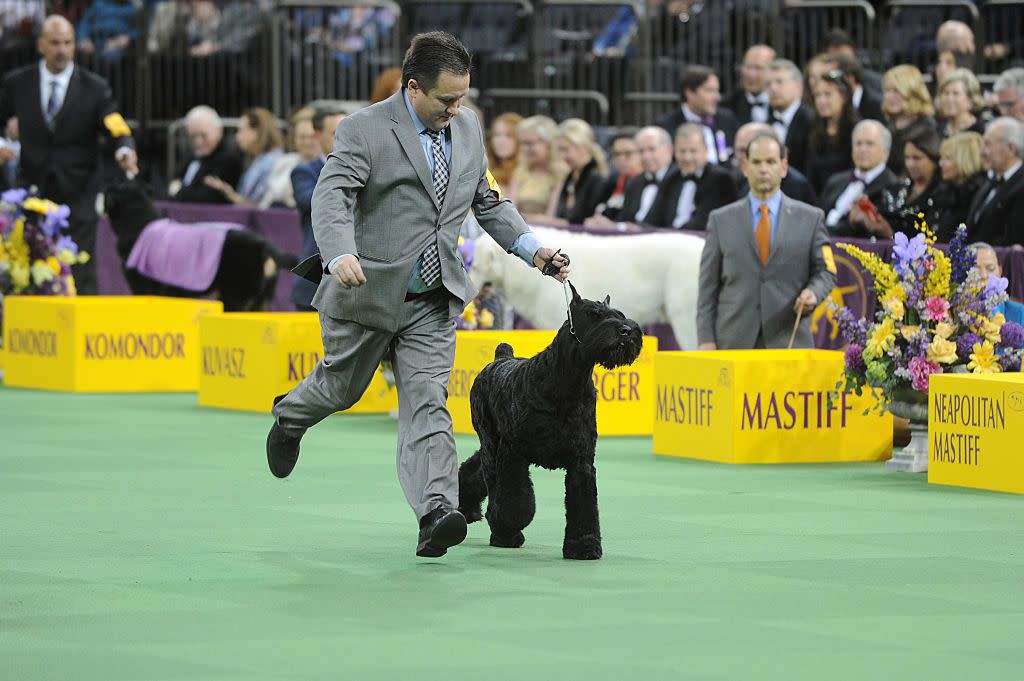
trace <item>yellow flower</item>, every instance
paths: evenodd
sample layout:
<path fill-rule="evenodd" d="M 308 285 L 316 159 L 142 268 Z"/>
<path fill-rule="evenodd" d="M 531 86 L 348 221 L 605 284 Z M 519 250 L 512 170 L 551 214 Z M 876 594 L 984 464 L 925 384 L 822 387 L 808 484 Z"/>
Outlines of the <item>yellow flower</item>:
<path fill-rule="evenodd" d="M 1001 329 L 1005 321 L 1004 315 L 1000 313 L 995 315 L 992 319 L 984 321 L 981 334 L 986 340 L 992 343 L 998 343 L 1001 339 Z"/>
<path fill-rule="evenodd" d="M 957 327 L 947 322 L 941 322 L 936 325 L 934 332 L 935 336 L 947 340 L 955 332 Z"/>
<path fill-rule="evenodd" d="M 927 359 L 933 362 L 943 364 L 953 364 L 957 359 L 956 351 L 958 346 L 954 342 L 935 336 L 932 341 L 927 350 Z"/>
<path fill-rule="evenodd" d="M 61 269 L 60 263 L 56 257 L 51 256 L 47 259 L 46 264 L 55 275 L 60 273 Z"/>
<path fill-rule="evenodd" d="M 997 373 L 1001 372 L 1001 368 L 998 363 L 993 344 L 986 340 L 984 343 L 975 343 L 973 347 L 973 352 L 970 356 L 971 361 L 968 365 L 968 369 L 975 373 Z"/>
<path fill-rule="evenodd" d="M 75 255 L 68 249 L 63 249 L 57 254 L 57 258 L 60 262 L 70 266 L 76 263 L 77 259 Z"/>
<path fill-rule="evenodd" d="M 30 278 L 30 271 L 26 264 L 19 262 L 14 262 L 11 268 L 11 277 L 15 293 L 21 293 L 24 289 L 28 287 Z"/>
<path fill-rule="evenodd" d="M 470 302 L 465 308 L 463 312 L 462 317 L 465 321 L 470 322 L 474 320 L 476 315 L 475 310 L 474 303 Z"/>
<path fill-rule="evenodd" d="M 888 351 L 893 349 L 895 344 L 895 327 L 894 322 L 891 317 L 886 317 L 882 322 L 877 325 L 870 333 L 863 355 L 864 359 L 868 361 L 879 358 Z"/>
<path fill-rule="evenodd" d="M 479 318 L 479 327 L 482 329 L 489 329 L 494 327 L 494 314 L 489 310 L 485 308 L 480 311 Z"/>
<path fill-rule="evenodd" d="M 948 296 L 950 288 L 951 266 L 950 260 L 945 254 L 938 250 L 933 248 L 929 248 L 932 255 L 935 267 L 929 274 L 925 283 L 924 294 L 925 298 L 934 297 L 945 298 Z"/>
<path fill-rule="evenodd" d="M 36 260 L 31 267 L 31 276 L 34 284 L 37 286 L 52 279 L 54 275 L 46 261 L 40 260 Z"/>
<path fill-rule="evenodd" d="M 862 250 L 850 244 L 841 243 L 836 246 L 843 250 L 858 260 L 863 267 L 873 276 L 875 288 L 879 296 L 879 301 L 884 301 L 889 297 L 900 296 L 900 291 L 893 291 L 894 287 L 902 289 L 899 285 L 899 277 L 891 264 L 883 262 L 879 256 Z M 901 300 L 905 300 L 905 292 L 902 292 Z"/>
<path fill-rule="evenodd" d="M 920 326 L 907 325 L 901 328 L 901 333 L 904 339 L 909 340 L 920 331 Z"/>
<path fill-rule="evenodd" d="M 80 251 L 77 256 L 77 264 L 84 264 L 90 261 L 90 255 L 84 251 Z"/>
<path fill-rule="evenodd" d="M 902 301 L 895 297 L 888 299 L 885 303 L 885 309 L 888 315 L 897 321 L 902 321 L 905 315 L 905 308 Z M 899 290 L 903 290 L 901 286 Z"/>
<path fill-rule="evenodd" d="M 77 291 L 74 279 L 72 275 L 68 275 L 65 279 L 65 282 L 69 297 L 70 296 L 75 296 L 77 293 Z"/>
<path fill-rule="evenodd" d="M 23 203 L 24 210 L 39 213 L 44 215 L 57 209 L 57 206 L 54 202 L 36 197 L 28 197 Z"/>

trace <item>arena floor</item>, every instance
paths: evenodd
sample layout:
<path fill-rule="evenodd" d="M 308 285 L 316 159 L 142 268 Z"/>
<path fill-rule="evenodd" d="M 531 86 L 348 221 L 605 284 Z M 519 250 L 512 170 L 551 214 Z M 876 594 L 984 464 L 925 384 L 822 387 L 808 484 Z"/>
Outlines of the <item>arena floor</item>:
<path fill-rule="evenodd" d="M 562 561 L 561 475 L 537 470 L 538 513 L 522 550 L 491 549 L 484 524 L 472 525 L 467 542 L 436 562 L 413 557 L 416 527 L 397 482 L 394 459 L 395 423 L 387 417 L 336 416 L 306 435 L 299 467 L 288 481 L 274 480 L 266 469 L 264 443 L 270 417 L 199 409 L 193 395 L 92 396 L 0 389 L 0 680 L 188 681 L 354 679 L 491 679 L 908 680 L 1021 678 L 1024 619 L 1024 498 L 930 486 L 923 476 L 885 474 L 882 464 L 743 468 L 653 457 L 648 438 L 603 439 L 597 457 L 605 558 L 592 564 Z M 460 437 L 460 457 L 471 454 L 475 438 Z"/>

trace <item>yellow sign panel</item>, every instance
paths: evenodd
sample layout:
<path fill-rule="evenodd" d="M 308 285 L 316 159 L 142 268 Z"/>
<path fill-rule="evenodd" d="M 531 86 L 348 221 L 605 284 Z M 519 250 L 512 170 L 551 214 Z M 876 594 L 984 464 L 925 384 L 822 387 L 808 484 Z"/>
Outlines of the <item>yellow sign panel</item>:
<path fill-rule="evenodd" d="M 653 361 L 657 351 L 657 338 L 644 336 L 642 352 L 633 365 L 610 370 L 595 366 L 593 379 L 597 393 L 597 412 L 598 432 L 602 435 L 651 435 L 653 421 Z M 449 381 L 449 391 L 447 405 L 453 420 L 454 432 L 474 435 L 470 409 L 470 391 L 478 373 L 494 359 L 495 348 L 502 342 L 510 343 L 517 357 L 532 357 L 549 345 L 555 336 L 555 330 L 497 330 L 493 331 L 458 331 L 454 365 Z"/>
<path fill-rule="evenodd" d="M 316 313 L 232 313 L 204 319 L 201 324 L 201 359 L 199 379 L 199 405 L 269 413 L 275 397 L 288 392 L 313 370 L 323 355 L 320 322 Z M 397 392 L 390 388 L 378 370 L 360 401 L 345 413 L 386 413 L 397 407 Z"/>
<path fill-rule="evenodd" d="M 198 389 L 199 366 L 199 322 L 203 317 L 222 312 L 221 303 L 212 301 L 153 297 L 51 297 L 11 296 L 5 299 L 4 342 L 6 358 L 5 383 L 10 386 L 81 392 L 194 392 Z"/>
<path fill-rule="evenodd" d="M 655 415 L 653 443 L 655 454 L 694 458 L 727 463 L 798 463 L 885 460 L 892 455 L 892 416 L 863 413 L 874 403 L 869 394 L 837 393 L 835 387 L 843 366 L 843 352 L 818 350 L 754 350 L 750 351 L 662 352 L 655 359 Z"/>
<path fill-rule="evenodd" d="M 1024 459 L 1021 455 L 1021 442 L 1024 437 L 1024 373 L 1006 374 L 944 374 L 931 376 L 929 391 L 929 449 L 928 482 L 933 483 L 1024 494 Z"/>

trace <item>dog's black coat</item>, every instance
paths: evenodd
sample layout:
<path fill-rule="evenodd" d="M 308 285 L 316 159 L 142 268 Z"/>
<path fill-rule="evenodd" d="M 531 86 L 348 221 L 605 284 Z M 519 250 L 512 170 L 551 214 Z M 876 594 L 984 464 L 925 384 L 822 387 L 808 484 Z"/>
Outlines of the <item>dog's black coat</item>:
<path fill-rule="evenodd" d="M 254 311 L 267 309 L 273 296 L 280 268 L 293 268 L 298 261 L 294 256 L 284 253 L 260 236 L 248 230 L 230 230 L 226 236 L 218 270 L 210 287 L 200 292 L 182 289 L 150 278 L 133 269 L 124 268 L 124 274 L 133 294 L 193 298 L 206 296 L 213 291 L 223 303 L 225 311 Z M 117 240 L 117 249 L 123 264 L 127 260 L 135 244 L 145 227 L 161 217 L 144 187 L 134 179 L 108 187 L 104 194 L 104 207 Z M 277 271 L 271 276 L 266 276 L 264 267 L 268 258 L 275 262 Z"/>
<path fill-rule="evenodd" d="M 642 334 L 638 325 L 604 302 L 582 299 L 574 289 L 570 309 L 573 327 L 567 321 L 547 348 L 531 359 L 514 358 L 512 346 L 503 343 L 495 350 L 495 358 L 477 377 L 470 392 L 472 422 L 481 442 L 480 449 L 459 467 L 460 509 L 470 523 L 482 519 L 482 501 L 489 497 L 486 516 L 491 532 L 490 545 L 516 548 L 524 543 L 523 529 L 532 521 L 536 509 L 529 465 L 566 470 L 565 489 L 566 524 L 562 556 L 572 559 L 596 559 L 602 556 L 594 459 L 597 436 L 596 411 L 597 393 L 591 376 L 597 363 L 609 369 L 634 363 L 642 348 Z"/>

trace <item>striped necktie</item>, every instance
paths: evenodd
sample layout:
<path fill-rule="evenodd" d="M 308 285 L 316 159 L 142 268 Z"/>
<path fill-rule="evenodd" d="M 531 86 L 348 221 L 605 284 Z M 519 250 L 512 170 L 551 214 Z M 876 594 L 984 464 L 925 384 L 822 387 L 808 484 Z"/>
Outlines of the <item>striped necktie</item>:
<path fill-rule="evenodd" d="M 50 80 L 50 93 L 46 108 L 45 115 L 46 122 L 49 127 L 53 128 L 53 122 L 60 107 L 60 103 L 58 95 L 59 91 L 59 82 L 55 79 Z"/>
<path fill-rule="evenodd" d="M 445 155 L 441 132 L 427 129 L 426 134 L 431 138 L 431 148 L 433 160 L 433 186 L 439 203 L 443 205 L 449 181 L 449 169 Z M 440 279 L 441 271 L 438 248 L 435 240 L 422 253 L 420 259 L 420 275 L 425 285 L 429 288 L 433 288 Z"/>

